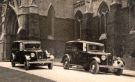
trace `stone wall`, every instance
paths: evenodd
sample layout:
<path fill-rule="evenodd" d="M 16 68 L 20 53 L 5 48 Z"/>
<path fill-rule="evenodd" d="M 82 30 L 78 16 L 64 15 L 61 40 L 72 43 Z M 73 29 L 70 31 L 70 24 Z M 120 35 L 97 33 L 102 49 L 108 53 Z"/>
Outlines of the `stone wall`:
<path fill-rule="evenodd" d="M 74 21 L 73 19 L 69 19 L 55 18 L 54 31 L 54 39 L 52 39 L 52 40 L 48 38 L 47 31 L 48 24 L 46 23 L 48 23 L 47 18 L 46 16 L 39 16 L 39 23 L 40 33 L 41 37 L 40 35 L 40 39 L 42 42 L 42 47 L 45 49 L 47 49 L 58 57 L 62 57 L 62 56 L 64 53 L 64 48 L 65 50 L 64 46 L 65 42 L 69 40 L 73 40 L 74 38 L 74 27 L 73 29 L 74 25 Z"/>
<path fill-rule="evenodd" d="M 45 16 L 49 15 L 48 14 L 48 11 L 51 5 L 54 7 L 56 17 L 59 18 L 72 18 L 73 20 L 74 16 L 74 11 L 73 4 L 73 0 L 36 0 L 38 4 L 39 10 L 39 14 Z"/>

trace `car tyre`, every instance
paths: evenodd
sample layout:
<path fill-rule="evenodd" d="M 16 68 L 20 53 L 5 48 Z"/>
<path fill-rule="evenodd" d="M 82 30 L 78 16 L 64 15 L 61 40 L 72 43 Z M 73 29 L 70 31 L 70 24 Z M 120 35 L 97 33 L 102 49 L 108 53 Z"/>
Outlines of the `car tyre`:
<path fill-rule="evenodd" d="M 66 58 L 63 63 L 64 70 L 65 69 L 69 69 L 70 67 L 68 58 Z"/>
<path fill-rule="evenodd" d="M 90 72 L 93 74 L 97 74 L 99 71 L 99 65 L 97 61 L 93 60 L 90 64 Z"/>
<path fill-rule="evenodd" d="M 14 60 L 11 60 L 11 63 L 12 67 L 15 67 L 16 64 L 15 64 Z"/>
<path fill-rule="evenodd" d="M 123 71 L 123 69 L 116 69 L 114 73 L 114 74 L 118 75 L 122 75 Z"/>
<path fill-rule="evenodd" d="M 28 61 L 25 61 L 24 64 L 25 70 L 29 70 L 30 69 L 30 65 Z"/>
<path fill-rule="evenodd" d="M 15 67 L 15 63 L 16 64 L 14 60 L 14 56 L 13 55 L 15 54 L 12 54 L 10 60 L 12 67 Z"/>
<path fill-rule="evenodd" d="M 53 69 L 53 64 L 51 63 L 49 64 L 48 65 L 48 69 Z"/>

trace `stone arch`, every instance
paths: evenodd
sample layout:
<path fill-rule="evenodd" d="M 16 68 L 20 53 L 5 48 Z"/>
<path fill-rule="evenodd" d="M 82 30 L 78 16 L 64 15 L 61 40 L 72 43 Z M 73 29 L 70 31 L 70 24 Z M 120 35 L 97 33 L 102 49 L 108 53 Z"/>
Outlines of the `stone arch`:
<path fill-rule="evenodd" d="M 102 1 L 99 6 L 98 9 L 97 13 L 98 11 L 98 15 L 101 15 L 103 13 L 101 12 L 106 12 L 106 14 L 109 10 L 109 7 L 105 1 Z"/>
<path fill-rule="evenodd" d="M 75 15 L 75 27 L 74 31 L 75 35 L 75 39 L 81 39 L 81 33 L 82 23 L 83 15 L 81 11 L 79 10 L 78 10 Z"/>
<path fill-rule="evenodd" d="M 53 6 L 51 4 L 49 7 L 47 18 L 47 31 L 48 39 L 54 39 L 54 31 L 55 27 L 54 29 L 55 19 L 55 11 Z"/>
<path fill-rule="evenodd" d="M 4 24 L 5 35 L 4 38 L 5 38 L 4 41 L 5 39 L 4 44 L 4 58 L 5 60 L 9 60 L 10 58 L 11 50 L 12 46 L 11 48 L 12 44 L 12 42 L 17 39 L 17 31 L 19 27 L 18 24 L 17 14 L 15 12 L 9 5 L 6 12 L 6 14 Z"/>
<path fill-rule="evenodd" d="M 17 35 L 17 29 L 19 28 L 18 23 L 17 15 L 14 10 L 10 7 L 8 7 L 7 13 L 5 19 L 5 27 L 4 25 L 6 32 L 6 34 L 11 35 Z M 9 27 L 10 27 L 10 28 L 9 29 Z"/>

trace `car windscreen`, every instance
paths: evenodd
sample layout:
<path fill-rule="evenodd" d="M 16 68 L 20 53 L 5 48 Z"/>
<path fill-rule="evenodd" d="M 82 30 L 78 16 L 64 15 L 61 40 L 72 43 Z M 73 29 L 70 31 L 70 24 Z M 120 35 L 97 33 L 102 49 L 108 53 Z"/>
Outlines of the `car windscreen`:
<path fill-rule="evenodd" d="M 83 44 L 78 42 L 74 43 L 76 42 L 72 43 L 67 43 L 66 46 L 66 50 L 78 51 L 82 51 L 83 49 Z"/>
<path fill-rule="evenodd" d="M 24 44 L 25 49 L 40 49 L 40 44 Z"/>
<path fill-rule="evenodd" d="M 87 51 L 104 51 L 104 46 L 102 46 L 91 44 L 87 44 Z"/>

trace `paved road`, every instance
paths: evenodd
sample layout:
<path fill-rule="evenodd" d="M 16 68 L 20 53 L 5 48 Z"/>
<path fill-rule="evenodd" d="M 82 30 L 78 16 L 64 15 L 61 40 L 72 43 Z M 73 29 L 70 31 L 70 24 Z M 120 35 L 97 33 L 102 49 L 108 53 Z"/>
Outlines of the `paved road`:
<path fill-rule="evenodd" d="M 100 82 L 98 81 L 103 82 L 135 82 L 135 76 L 131 75 L 124 75 L 118 76 L 114 75 L 111 73 L 104 74 L 104 73 L 97 74 L 95 75 L 88 72 L 86 72 L 82 69 L 75 69 L 75 68 L 68 70 L 64 70 L 62 67 L 54 66 L 53 70 L 46 69 L 48 68 L 46 66 L 42 67 L 30 68 L 32 69 L 27 71 L 25 70 L 24 70 L 23 66 L 18 66 L 14 68 L 12 68 L 9 62 L 0 62 L 0 66 L 8 68 L 15 70 L 16 70 L 30 74 L 33 74 L 41 77 L 44 78 L 50 79 L 54 81 L 61 82 Z"/>

